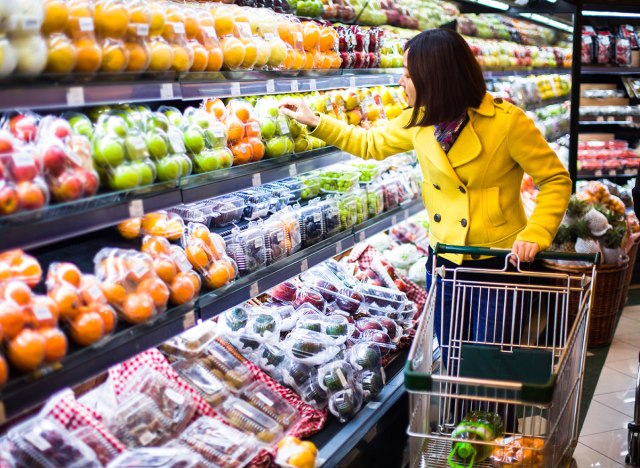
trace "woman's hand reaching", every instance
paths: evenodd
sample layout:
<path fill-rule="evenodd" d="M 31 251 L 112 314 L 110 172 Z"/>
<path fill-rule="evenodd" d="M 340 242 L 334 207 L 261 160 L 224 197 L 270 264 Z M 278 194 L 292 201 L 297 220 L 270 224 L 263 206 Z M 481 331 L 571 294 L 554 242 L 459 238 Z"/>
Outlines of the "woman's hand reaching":
<path fill-rule="evenodd" d="M 512 253 L 517 255 L 521 262 L 532 262 L 537 254 L 539 253 L 540 249 L 539 245 L 535 242 L 515 241 L 512 247 Z M 511 257 L 510 262 L 516 267 L 516 260 Z"/>
<path fill-rule="evenodd" d="M 280 111 L 285 115 L 297 121 L 310 127 L 316 127 L 320 121 L 320 117 L 317 116 L 303 99 L 295 98 L 284 98 L 279 103 Z"/>

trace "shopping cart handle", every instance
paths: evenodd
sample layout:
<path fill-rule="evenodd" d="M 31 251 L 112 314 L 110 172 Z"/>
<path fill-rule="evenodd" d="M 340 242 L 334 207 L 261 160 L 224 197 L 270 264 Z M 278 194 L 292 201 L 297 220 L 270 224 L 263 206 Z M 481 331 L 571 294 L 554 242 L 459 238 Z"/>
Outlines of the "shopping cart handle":
<path fill-rule="evenodd" d="M 511 253 L 511 250 L 469 246 L 457 246 L 437 243 L 434 249 L 434 254 L 455 254 L 483 256 L 504 257 Z M 536 254 L 536 259 L 558 260 L 579 261 L 584 261 L 599 265 L 600 259 L 600 253 L 590 254 L 565 252 L 543 251 Z"/>

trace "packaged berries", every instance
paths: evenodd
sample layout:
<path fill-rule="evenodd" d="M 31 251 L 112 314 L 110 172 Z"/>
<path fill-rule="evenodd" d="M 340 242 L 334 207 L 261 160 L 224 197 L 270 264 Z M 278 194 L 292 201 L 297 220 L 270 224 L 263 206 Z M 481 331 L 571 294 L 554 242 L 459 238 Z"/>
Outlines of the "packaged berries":
<path fill-rule="evenodd" d="M 267 250 L 261 225 L 250 224 L 245 230 L 234 229 L 226 241 L 226 252 L 236 263 L 240 275 L 244 275 L 259 269 L 267 264 Z"/>
<path fill-rule="evenodd" d="M 194 269 L 200 273 L 203 277 L 206 285 L 211 289 L 217 289 L 227 284 L 235 279 L 237 275 L 237 267 L 234 261 L 225 253 L 225 241 L 219 236 L 210 232 L 208 228 L 201 224 L 195 223 L 189 223 L 185 237 L 183 239 L 183 243 L 187 257 Z"/>

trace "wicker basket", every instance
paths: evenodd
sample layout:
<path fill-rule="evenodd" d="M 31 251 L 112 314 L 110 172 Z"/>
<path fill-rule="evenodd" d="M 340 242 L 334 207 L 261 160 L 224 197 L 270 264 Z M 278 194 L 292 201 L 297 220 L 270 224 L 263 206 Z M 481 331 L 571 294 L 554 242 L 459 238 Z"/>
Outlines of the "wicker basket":
<path fill-rule="evenodd" d="M 596 278 L 593 292 L 590 322 L 589 326 L 588 347 L 594 347 L 610 345 L 614 335 L 617 316 L 629 264 L 628 259 L 621 265 L 602 265 L 597 268 Z M 592 267 L 567 265 L 544 261 L 545 267 L 549 270 L 573 275 L 590 274 Z M 578 309 L 579 293 L 570 293 L 569 316 L 572 323 L 575 318 Z"/>
<path fill-rule="evenodd" d="M 619 309 L 621 311 L 623 310 L 627 302 L 628 298 L 628 292 L 633 275 L 635 262 L 636 264 L 637 255 L 640 243 L 640 237 L 633 240 L 631 247 L 628 252 L 629 262 L 624 281 L 624 284 L 620 302 Z"/>

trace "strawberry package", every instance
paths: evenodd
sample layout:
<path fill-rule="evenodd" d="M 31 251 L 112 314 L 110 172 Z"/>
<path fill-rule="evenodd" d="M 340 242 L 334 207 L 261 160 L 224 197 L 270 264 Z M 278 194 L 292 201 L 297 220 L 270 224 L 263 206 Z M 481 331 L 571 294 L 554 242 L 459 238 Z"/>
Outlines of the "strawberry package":
<path fill-rule="evenodd" d="M 596 35 L 595 56 L 595 62 L 598 64 L 609 64 L 613 56 L 614 44 L 614 39 L 609 30 L 598 31 L 598 34 Z"/>

